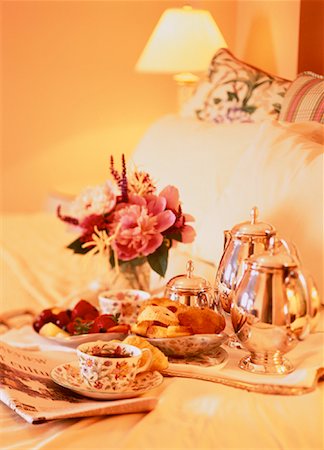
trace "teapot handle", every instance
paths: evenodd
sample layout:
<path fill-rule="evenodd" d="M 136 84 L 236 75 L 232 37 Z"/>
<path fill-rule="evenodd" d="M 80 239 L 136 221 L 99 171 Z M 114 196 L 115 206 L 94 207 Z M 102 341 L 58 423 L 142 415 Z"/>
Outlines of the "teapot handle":
<path fill-rule="evenodd" d="M 229 230 L 225 230 L 224 233 L 224 242 L 223 251 L 225 251 L 226 250 L 228 246 L 232 236 L 230 231 Z"/>
<path fill-rule="evenodd" d="M 281 243 L 286 250 L 288 254 L 292 256 L 296 261 L 300 266 L 301 264 L 301 259 L 299 255 L 299 253 L 295 244 L 291 241 L 289 241 L 289 242 L 282 238 L 278 238 L 280 243 Z"/>
<path fill-rule="evenodd" d="M 288 241 L 278 236 L 272 236 L 269 241 L 269 249 L 273 251 L 276 249 L 278 249 L 280 245 L 282 245 L 288 254 L 297 262 L 300 267 L 302 265 L 301 260 L 296 246 L 292 241 Z"/>
<path fill-rule="evenodd" d="M 303 289 L 305 297 L 307 315 L 306 316 L 307 323 L 301 333 L 297 336 L 299 340 L 303 340 L 309 335 L 310 331 L 310 294 L 305 276 L 304 275 L 301 271 L 294 268 L 295 269 L 290 269 L 290 270 L 286 279 L 288 280 L 292 278 L 298 279 Z"/>

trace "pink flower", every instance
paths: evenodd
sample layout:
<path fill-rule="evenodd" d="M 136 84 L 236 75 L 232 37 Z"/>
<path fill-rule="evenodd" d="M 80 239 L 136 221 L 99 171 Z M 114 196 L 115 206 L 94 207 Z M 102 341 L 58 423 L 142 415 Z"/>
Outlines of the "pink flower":
<path fill-rule="evenodd" d="M 167 208 L 172 210 L 174 211 L 178 211 L 180 205 L 179 196 L 179 192 L 177 188 L 173 186 L 169 185 L 163 189 L 160 193 L 159 196 L 165 198 Z"/>
<path fill-rule="evenodd" d="M 166 208 L 170 210 L 175 214 L 176 218 L 175 222 L 170 230 L 168 230 L 168 233 L 177 232 L 181 232 L 181 242 L 186 243 L 191 243 L 195 239 L 196 233 L 192 226 L 186 224 L 186 222 L 191 222 L 195 220 L 191 215 L 183 214 L 179 198 L 179 192 L 177 188 L 173 186 L 168 186 L 162 190 L 160 194 L 160 197 L 164 198 L 166 202 Z"/>
<path fill-rule="evenodd" d="M 125 156 L 122 155 L 122 171 L 115 170 L 113 157 L 111 157 L 110 172 L 113 178 L 113 182 L 107 181 L 102 185 L 86 188 L 69 205 L 69 209 L 63 213 L 60 205 L 57 210 L 58 217 L 76 231 L 80 236 L 67 246 L 76 253 L 100 254 L 109 258 L 110 263 L 114 265 L 110 258 L 114 256 L 121 261 L 131 261 L 138 258 L 144 259 L 149 256 L 148 261 L 152 269 L 162 276 L 166 273 L 169 248 L 177 242 L 190 243 L 195 239 L 195 231 L 187 222 L 194 221 L 193 217 L 182 212 L 178 189 L 173 186 L 167 186 L 159 195 L 155 195 L 156 189 L 155 184 L 146 172 L 135 171 L 132 176 L 127 176 Z"/>
<path fill-rule="evenodd" d="M 112 248 L 117 251 L 118 258 L 125 261 L 128 261 L 140 256 L 147 256 L 155 252 L 156 249 L 160 247 L 163 241 L 163 237 L 162 232 L 171 227 L 174 223 L 176 218 L 173 212 L 165 209 L 166 204 L 166 200 L 153 195 L 142 197 L 135 195 L 129 195 L 129 203 L 122 203 L 118 205 L 113 216 L 113 224 L 111 228 L 111 234 L 118 232 L 112 244 Z"/>

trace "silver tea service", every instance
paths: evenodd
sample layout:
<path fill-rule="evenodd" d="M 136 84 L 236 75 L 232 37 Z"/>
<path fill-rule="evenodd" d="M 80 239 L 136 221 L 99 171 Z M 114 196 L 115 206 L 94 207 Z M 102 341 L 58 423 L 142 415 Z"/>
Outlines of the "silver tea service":
<path fill-rule="evenodd" d="M 235 290 L 231 312 L 232 324 L 237 337 L 242 345 L 250 354 L 243 358 L 239 364 L 240 368 L 254 373 L 265 374 L 286 374 L 291 372 L 295 369 L 292 364 L 284 355 L 295 347 L 299 340 L 305 339 L 310 330 L 309 304 L 310 306 L 309 292 L 306 279 L 301 270 L 296 259 L 287 251 L 283 251 L 282 244 L 288 248 L 286 242 L 272 237 L 269 250 L 260 255 L 252 256 L 244 260 L 244 273 Z"/>
<path fill-rule="evenodd" d="M 254 206 L 250 212 L 251 220 L 237 224 L 230 230 L 224 230 L 224 250 L 218 268 L 215 281 L 215 289 L 216 303 L 220 304 L 225 313 L 230 314 L 233 295 L 236 286 L 243 274 L 244 264 L 244 260 L 250 256 L 260 254 L 269 248 L 270 238 L 276 234 L 276 230 L 272 225 L 258 221 L 258 208 Z"/>
<path fill-rule="evenodd" d="M 177 275 L 169 280 L 166 286 L 164 293 L 165 297 L 189 306 L 206 307 L 212 307 L 214 298 L 214 293 L 211 284 L 205 278 L 194 275 L 194 265 L 192 260 L 188 260 L 186 268 L 186 274 Z"/>
<path fill-rule="evenodd" d="M 250 212 L 251 220 L 240 223 L 236 225 L 230 230 L 224 231 L 224 250 L 217 270 L 214 287 L 215 291 L 215 308 L 223 311 L 226 317 L 227 327 L 230 337 L 227 343 L 229 347 L 242 348 L 234 333 L 231 322 L 230 315 L 234 291 L 244 272 L 244 260 L 251 256 L 261 254 L 269 248 L 270 239 L 276 234 L 275 228 L 270 224 L 258 220 L 258 207 L 253 207 Z"/>

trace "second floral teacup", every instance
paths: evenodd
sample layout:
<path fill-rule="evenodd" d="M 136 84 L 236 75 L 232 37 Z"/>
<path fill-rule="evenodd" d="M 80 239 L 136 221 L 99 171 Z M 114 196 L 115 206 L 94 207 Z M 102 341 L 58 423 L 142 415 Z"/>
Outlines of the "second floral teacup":
<path fill-rule="evenodd" d="M 123 289 L 121 290 L 112 290 L 104 291 L 99 294 L 99 303 L 100 309 L 103 314 L 109 314 L 118 315 L 120 323 L 132 324 L 136 322 L 142 302 L 150 298 L 150 293 L 141 290 L 129 289 Z"/>
<path fill-rule="evenodd" d="M 128 389 L 138 373 L 146 371 L 150 365 L 152 358 L 152 352 L 148 349 L 140 349 L 132 345 L 115 342 L 99 341 L 81 344 L 77 348 L 77 354 L 79 362 L 80 374 L 87 386 L 98 391 L 106 391 L 121 392 Z M 144 364 L 141 366 L 143 353 L 147 353 Z"/>

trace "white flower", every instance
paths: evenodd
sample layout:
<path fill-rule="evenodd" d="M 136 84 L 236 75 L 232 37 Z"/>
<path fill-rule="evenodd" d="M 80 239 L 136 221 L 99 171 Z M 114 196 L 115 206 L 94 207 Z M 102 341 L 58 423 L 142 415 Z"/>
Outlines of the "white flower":
<path fill-rule="evenodd" d="M 115 206 L 117 193 L 116 192 L 116 188 L 112 182 L 108 181 L 103 185 L 99 185 L 85 188 L 76 198 L 70 205 L 70 215 L 79 219 L 80 221 L 86 217 L 92 214 L 100 215 L 108 213 L 113 210 Z"/>

